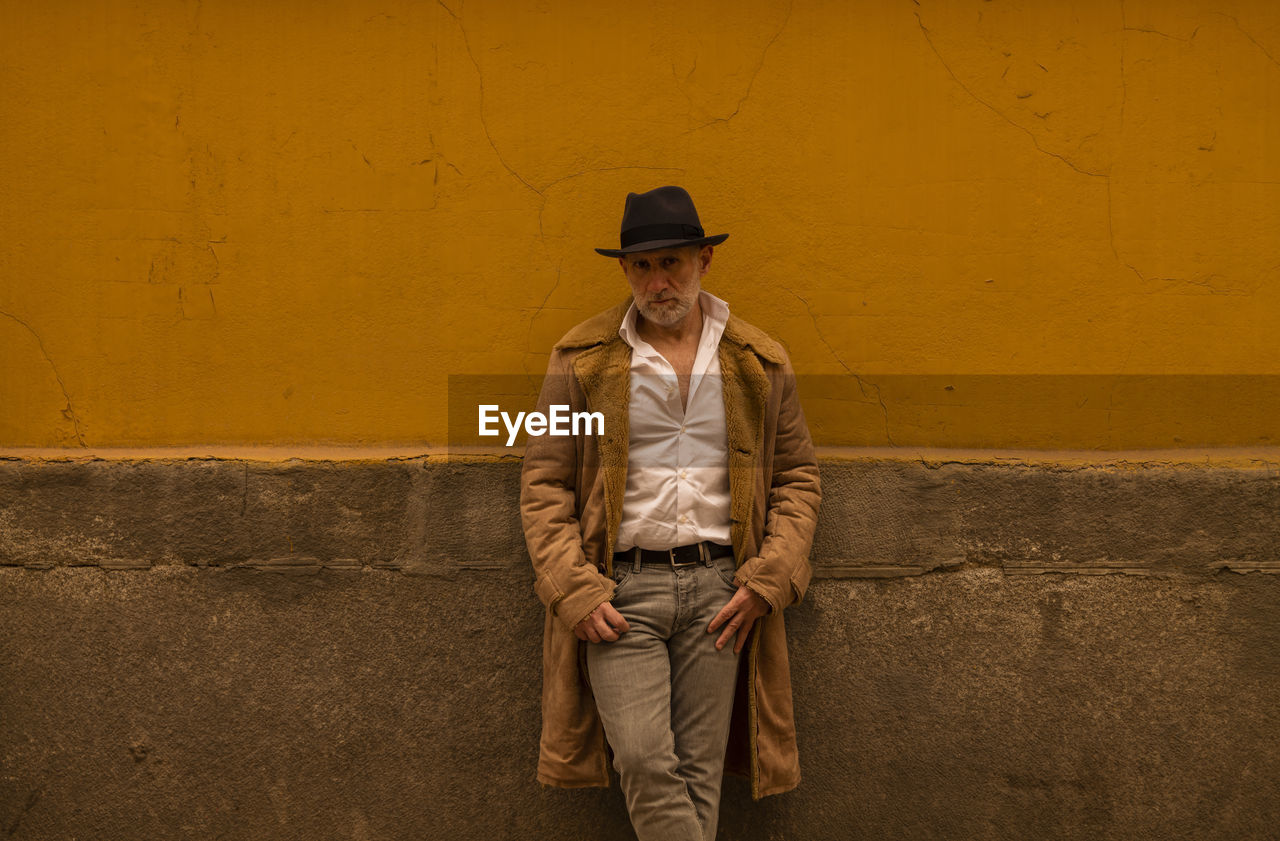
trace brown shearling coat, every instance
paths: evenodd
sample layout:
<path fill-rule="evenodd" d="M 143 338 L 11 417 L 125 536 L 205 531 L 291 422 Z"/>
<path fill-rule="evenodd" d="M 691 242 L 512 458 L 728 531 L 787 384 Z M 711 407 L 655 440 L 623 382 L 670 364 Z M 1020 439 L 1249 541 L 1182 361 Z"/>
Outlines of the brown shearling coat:
<path fill-rule="evenodd" d="M 571 629 L 613 594 L 612 559 L 624 496 L 628 459 L 628 415 L 631 351 L 617 331 L 630 304 L 628 300 L 576 326 L 554 346 L 537 408 L 545 414 L 554 404 L 604 414 L 603 435 L 530 437 L 522 464 L 521 519 L 535 574 L 534 591 L 545 606 L 541 742 L 537 776 L 542 783 L 563 787 L 609 786 L 609 751 L 586 675 L 584 646 Z M 731 537 L 738 569 L 734 580 L 761 595 L 772 608 L 752 626 L 739 677 L 725 771 L 750 778 L 753 800 L 792 789 L 800 780 L 783 609 L 803 597 L 811 576 L 809 556 L 820 500 L 818 468 L 787 355 L 775 340 L 730 314 L 719 347 L 730 464 Z"/>

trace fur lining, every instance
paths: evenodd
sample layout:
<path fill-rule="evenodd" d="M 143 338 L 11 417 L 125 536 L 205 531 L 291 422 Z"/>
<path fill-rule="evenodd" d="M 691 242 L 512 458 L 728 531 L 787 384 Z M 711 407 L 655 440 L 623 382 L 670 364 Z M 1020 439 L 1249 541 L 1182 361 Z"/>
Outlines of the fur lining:
<path fill-rule="evenodd" d="M 629 296 L 623 302 L 580 323 L 570 330 L 554 345 L 554 349 L 584 348 L 607 343 L 618 338 L 618 330 L 633 300 Z M 763 331 L 743 321 L 730 312 L 722 337 L 737 345 L 750 348 L 763 358 L 775 364 L 782 365 L 785 355 L 780 345 Z"/>
<path fill-rule="evenodd" d="M 606 519 L 605 574 L 611 574 L 611 560 L 619 527 L 628 470 L 630 373 L 631 349 L 617 334 L 615 324 L 614 341 L 588 348 L 577 355 L 572 364 L 574 372 L 583 390 L 589 411 L 602 413 L 604 417 L 604 434 L 599 438 L 598 446 L 603 482 Z"/>
<path fill-rule="evenodd" d="M 619 339 L 618 330 L 632 302 L 632 298 L 628 297 L 625 301 L 580 323 L 570 330 L 554 345 L 554 349 L 579 348 L 608 343 L 612 339 Z"/>
<path fill-rule="evenodd" d="M 719 347 L 729 462 L 731 540 L 739 566 L 747 559 L 746 543 L 751 531 L 751 515 L 754 508 L 755 470 L 763 447 L 764 415 L 770 392 L 770 382 L 758 357 L 746 347 L 722 342 Z"/>
<path fill-rule="evenodd" d="M 785 354 L 780 345 L 763 331 L 743 321 L 731 313 L 725 326 L 724 337 L 736 344 L 753 349 L 758 355 L 775 364 L 782 365 L 785 358 Z"/>

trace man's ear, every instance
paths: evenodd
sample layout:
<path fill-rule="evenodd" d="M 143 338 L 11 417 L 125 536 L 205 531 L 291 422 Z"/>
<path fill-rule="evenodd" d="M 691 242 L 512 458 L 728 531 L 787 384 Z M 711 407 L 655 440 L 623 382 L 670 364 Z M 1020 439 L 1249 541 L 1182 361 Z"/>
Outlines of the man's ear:
<path fill-rule="evenodd" d="M 714 251 L 713 246 L 707 245 L 700 250 L 698 257 L 700 274 L 705 275 L 709 269 Z"/>
<path fill-rule="evenodd" d="M 618 262 L 625 276 L 627 272 L 627 268 L 625 258 L 619 256 Z"/>

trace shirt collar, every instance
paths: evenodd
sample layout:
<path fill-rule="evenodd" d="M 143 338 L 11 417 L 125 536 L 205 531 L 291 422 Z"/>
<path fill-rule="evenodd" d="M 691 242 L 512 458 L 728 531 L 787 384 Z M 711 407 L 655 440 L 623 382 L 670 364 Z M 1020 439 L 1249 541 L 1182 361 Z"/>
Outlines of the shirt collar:
<path fill-rule="evenodd" d="M 699 301 L 703 316 L 703 328 L 700 343 L 718 345 L 729 316 L 728 303 L 705 290 L 700 290 Z M 647 342 L 639 336 L 636 326 L 637 308 L 633 299 L 618 329 L 618 334 L 635 352 L 645 356 L 659 356 L 658 352 Z"/>

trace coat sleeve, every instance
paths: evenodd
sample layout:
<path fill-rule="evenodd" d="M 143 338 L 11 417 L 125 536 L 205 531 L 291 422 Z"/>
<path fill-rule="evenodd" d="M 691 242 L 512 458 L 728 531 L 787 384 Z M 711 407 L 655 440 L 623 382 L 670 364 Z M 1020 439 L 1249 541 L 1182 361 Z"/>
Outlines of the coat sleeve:
<path fill-rule="evenodd" d="M 803 598 L 812 574 L 809 559 L 821 498 L 818 464 L 796 388 L 795 375 L 788 358 L 784 357 L 779 386 L 781 390 L 763 540 L 757 556 L 743 563 L 736 574 L 737 583 L 748 587 L 766 600 L 774 613 Z"/>
<path fill-rule="evenodd" d="M 520 504 L 522 524 L 535 575 L 534 588 L 539 598 L 556 619 L 571 630 L 600 604 L 612 598 L 614 583 L 586 560 L 577 508 L 578 449 L 576 439 L 569 436 L 529 436 L 522 465 Z M 556 349 L 552 354 L 535 411 L 548 414 L 550 405 L 571 405 L 570 371 L 566 354 Z"/>

